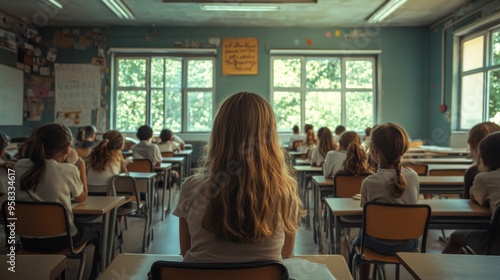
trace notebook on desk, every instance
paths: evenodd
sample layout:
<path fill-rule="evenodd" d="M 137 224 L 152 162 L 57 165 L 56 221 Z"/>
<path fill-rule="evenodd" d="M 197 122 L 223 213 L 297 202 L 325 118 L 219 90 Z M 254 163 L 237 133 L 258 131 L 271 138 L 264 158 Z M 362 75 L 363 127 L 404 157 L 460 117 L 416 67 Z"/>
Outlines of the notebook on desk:
<path fill-rule="evenodd" d="M 352 196 L 353 199 L 360 200 L 361 199 L 361 195 L 360 194 L 356 194 Z"/>

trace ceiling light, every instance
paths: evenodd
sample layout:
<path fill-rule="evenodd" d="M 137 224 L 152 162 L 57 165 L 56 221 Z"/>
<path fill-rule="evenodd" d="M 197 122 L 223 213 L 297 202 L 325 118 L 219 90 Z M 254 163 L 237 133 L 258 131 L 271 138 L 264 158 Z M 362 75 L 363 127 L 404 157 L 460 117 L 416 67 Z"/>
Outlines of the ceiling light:
<path fill-rule="evenodd" d="M 59 0 L 46 0 L 50 3 L 60 9 L 63 9 L 63 4 L 58 1 Z"/>
<path fill-rule="evenodd" d="M 253 4 L 231 3 L 227 4 L 223 3 L 211 3 L 203 4 L 204 3 L 200 4 L 200 8 L 203 10 L 210 11 L 275 11 L 279 10 L 279 6 L 275 5 L 257 4 Z"/>
<path fill-rule="evenodd" d="M 381 22 L 401 6 L 407 2 L 407 0 L 390 0 L 384 3 L 377 11 L 370 16 L 367 20 L 368 23 L 377 23 Z"/>
<path fill-rule="evenodd" d="M 133 20 L 135 19 L 134 15 L 128 6 L 121 0 L 101 0 L 115 15 L 122 19 Z"/>

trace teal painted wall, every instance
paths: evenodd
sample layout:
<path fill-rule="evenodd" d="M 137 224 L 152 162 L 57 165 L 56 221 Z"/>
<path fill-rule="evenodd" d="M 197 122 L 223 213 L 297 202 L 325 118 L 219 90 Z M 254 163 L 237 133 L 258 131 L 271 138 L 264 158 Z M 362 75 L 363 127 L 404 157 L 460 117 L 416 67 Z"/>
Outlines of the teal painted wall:
<path fill-rule="evenodd" d="M 347 43 L 344 37 L 334 37 L 335 28 L 250 28 L 228 27 L 213 28 L 193 27 L 159 27 L 160 33 L 150 43 L 145 40 L 149 27 L 108 27 L 108 46 L 112 48 L 123 47 L 132 48 L 136 47 L 147 48 L 174 48 L 174 41 L 197 40 L 205 42 L 211 37 L 256 37 L 259 41 L 259 74 L 251 76 L 222 76 L 220 46 L 218 50 L 216 66 L 216 92 L 215 101 L 217 105 L 230 94 L 242 90 L 260 93 L 269 100 L 269 61 L 269 49 L 315 49 L 338 50 L 342 49 L 357 50 L 381 50 L 382 54 L 378 56 L 380 89 L 378 103 L 378 122 L 396 122 L 404 126 L 413 139 L 423 139 L 427 137 L 428 128 L 426 120 L 428 91 L 429 61 L 429 30 L 423 27 L 401 28 L 384 28 L 372 27 L 368 29 L 360 28 L 367 36 L 356 38 Z M 59 49 L 57 63 L 90 63 L 90 59 L 96 55 L 94 50 L 80 51 L 69 49 Z M 0 129 L 14 137 L 28 134 L 32 128 L 53 120 L 53 105 L 48 104 L 45 109 L 42 121 L 31 124 L 26 123 L 21 127 L 0 127 Z M 53 29 L 44 29 L 43 33 L 50 34 Z M 307 39 L 312 39 L 312 45 L 305 44 Z M 109 93 L 104 96 L 109 105 Z M 346 28 L 338 28 L 343 31 L 352 29 Z M 330 37 L 326 36 L 327 32 L 331 33 Z"/>

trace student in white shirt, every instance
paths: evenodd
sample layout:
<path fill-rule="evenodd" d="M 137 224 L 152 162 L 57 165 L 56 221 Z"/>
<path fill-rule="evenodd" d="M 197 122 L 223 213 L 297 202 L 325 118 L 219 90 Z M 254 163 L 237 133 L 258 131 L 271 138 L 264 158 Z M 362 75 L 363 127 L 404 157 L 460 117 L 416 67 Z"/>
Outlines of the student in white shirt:
<path fill-rule="evenodd" d="M 113 177 L 121 173 L 127 172 L 126 165 L 122 154 L 122 150 L 124 142 L 121 133 L 115 130 L 110 130 L 102 135 L 102 140 L 92 151 L 87 160 L 87 175 L 88 185 L 101 186 L 109 186 Z"/>
<path fill-rule="evenodd" d="M 322 166 L 325 160 L 326 155 L 329 151 L 333 151 L 337 149 L 337 145 L 330 130 L 326 127 L 323 127 L 318 130 L 318 136 L 319 142 L 312 152 L 311 161 L 311 166 Z"/>
<path fill-rule="evenodd" d="M 180 151 L 180 147 L 179 146 L 173 139 L 173 133 L 170 129 L 165 129 L 160 133 L 160 137 L 161 141 L 158 145 L 159 148 L 161 152 L 175 152 Z"/>
<path fill-rule="evenodd" d="M 304 141 L 304 135 L 300 134 L 300 131 L 298 125 L 294 125 L 293 128 L 293 134 L 290 138 L 289 143 L 289 150 L 293 150 L 294 148 L 293 146 L 294 142 L 299 141 Z"/>
<path fill-rule="evenodd" d="M 147 125 L 142 125 L 138 130 L 136 136 L 141 142 L 131 147 L 132 152 L 133 150 L 132 157 L 135 159 L 150 159 L 153 163 L 156 167 L 161 165 L 162 159 L 161 153 L 159 148 L 156 144 L 152 144 L 151 140 L 153 136 L 153 131 L 151 127 Z"/>
<path fill-rule="evenodd" d="M 326 178 L 334 178 L 335 174 L 340 170 L 346 157 L 346 151 L 349 144 L 354 142 L 360 146 L 361 142 L 359 135 L 353 131 L 349 131 L 343 133 L 340 138 L 339 143 L 339 149 L 336 151 L 330 151 L 327 153 L 323 167 L 323 173 Z"/>

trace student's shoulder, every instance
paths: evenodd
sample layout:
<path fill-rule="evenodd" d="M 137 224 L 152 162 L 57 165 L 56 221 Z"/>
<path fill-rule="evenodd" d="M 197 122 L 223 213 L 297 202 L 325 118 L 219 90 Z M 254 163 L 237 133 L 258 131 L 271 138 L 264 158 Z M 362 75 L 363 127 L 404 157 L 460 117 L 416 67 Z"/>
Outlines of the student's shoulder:
<path fill-rule="evenodd" d="M 62 173 L 69 172 L 74 172 L 78 171 L 78 169 L 76 165 L 69 163 L 64 162 L 62 163 L 58 162 L 54 160 L 46 160 L 47 166 L 47 168 L 51 168 L 57 171 Z"/>

